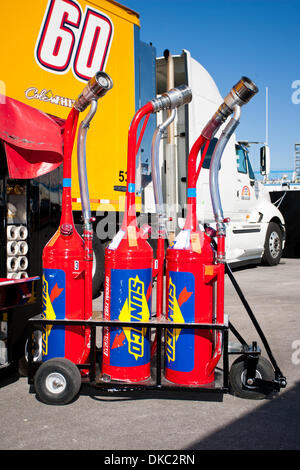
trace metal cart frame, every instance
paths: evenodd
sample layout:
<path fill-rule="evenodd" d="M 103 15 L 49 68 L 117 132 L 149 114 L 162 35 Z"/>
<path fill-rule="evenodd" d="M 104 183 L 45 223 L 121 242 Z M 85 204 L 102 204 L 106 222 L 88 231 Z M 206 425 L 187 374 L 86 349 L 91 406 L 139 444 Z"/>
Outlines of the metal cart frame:
<path fill-rule="evenodd" d="M 266 394 L 278 391 L 286 386 L 286 380 L 281 372 L 263 333 L 229 266 L 226 263 L 226 271 L 256 330 L 264 346 L 274 370 L 275 380 L 266 380 L 256 376 L 256 364 L 262 351 L 255 340 L 249 345 L 235 328 L 228 320 L 228 316 L 224 315 L 224 324 L 208 323 L 182 323 L 169 321 L 163 317 L 159 320 L 154 317 L 148 322 L 141 322 L 113 320 L 83 320 L 47 319 L 39 315 L 28 320 L 28 381 L 29 385 L 34 385 L 34 375 L 41 362 L 34 362 L 32 353 L 33 349 L 33 333 L 35 329 L 41 328 L 45 325 L 77 326 L 88 327 L 91 331 L 91 346 L 89 363 L 81 365 L 76 364 L 78 368 L 88 370 L 87 376 L 82 378 L 82 383 L 87 383 L 101 391 L 114 392 L 127 392 L 151 390 L 182 392 L 204 392 L 224 394 L 230 392 L 229 367 L 229 355 L 241 355 L 245 357 L 246 389 L 248 384 L 251 391 L 256 387 L 261 390 L 265 390 Z M 222 358 L 223 367 L 222 372 L 223 377 L 210 384 L 202 385 L 177 385 L 166 380 L 163 375 L 162 357 L 163 347 L 163 331 L 167 328 L 173 328 L 203 330 L 220 330 L 222 334 L 222 343 L 223 347 Z M 156 353 L 152 359 L 152 369 L 151 378 L 144 382 L 129 382 L 110 380 L 105 376 L 96 376 L 96 327 L 136 327 L 144 327 L 156 330 L 156 336 L 157 342 Z M 229 346 L 229 330 L 235 336 L 240 344 L 233 346 Z"/>

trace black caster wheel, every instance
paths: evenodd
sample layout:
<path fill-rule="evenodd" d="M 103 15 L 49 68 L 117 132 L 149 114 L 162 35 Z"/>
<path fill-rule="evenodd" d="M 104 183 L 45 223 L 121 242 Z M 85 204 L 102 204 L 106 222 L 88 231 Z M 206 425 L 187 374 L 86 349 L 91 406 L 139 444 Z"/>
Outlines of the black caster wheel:
<path fill-rule="evenodd" d="M 257 400 L 263 399 L 267 397 L 270 393 L 270 391 L 265 390 L 260 387 L 249 384 L 246 383 L 247 361 L 247 356 L 241 356 L 234 361 L 231 367 L 229 375 L 230 393 L 241 398 Z M 272 381 L 275 379 L 275 376 L 273 368 L 269 361 L 265 358 L 260 356 L 257 361 L 256 368 L 256 373 L 255 378 L 259 378 L 263 380 Z"/>
<path fill-rule="evenodd" d="M 65 405 L 71 402 L 78 393 L 81 386 L 81 375 L 79 370 L 75 364 L 69 360 L 64 358 L 54 358 L 48 360 L 39 367 L 34 378 L 34 385 L 37 396 L 43 403 L 53 405 Z"/>

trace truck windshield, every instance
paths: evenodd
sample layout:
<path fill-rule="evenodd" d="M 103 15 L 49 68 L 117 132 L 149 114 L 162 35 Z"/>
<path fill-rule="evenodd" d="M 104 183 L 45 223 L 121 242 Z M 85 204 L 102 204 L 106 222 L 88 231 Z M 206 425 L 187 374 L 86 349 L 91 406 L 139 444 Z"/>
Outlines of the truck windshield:
<path fill-rule="evenodd" d="M 236 146 L 237 164 L 237 166 L 238 172 L 246 174 L 247 172 L 247 167 L 246 156 L 243 148 L 239 146 Z"/>
<path fill-rule="evenodd" d="M 250 161 L 248 153 L 242 146 L 237 145 L 236 148 L 237 162 L 237 166 L 238 172 L 246 174 L 248 173 L 251 180 L 255 180 L 255 177 Z"/>
<path fill-rule="evenodd" d="M 252 167 L 248 154 L 247 155 L 247 161 L 249 174 L 249 178 L 252 180 L 256 179 L 255 178 L 254 172 L 252 168 Z"/>

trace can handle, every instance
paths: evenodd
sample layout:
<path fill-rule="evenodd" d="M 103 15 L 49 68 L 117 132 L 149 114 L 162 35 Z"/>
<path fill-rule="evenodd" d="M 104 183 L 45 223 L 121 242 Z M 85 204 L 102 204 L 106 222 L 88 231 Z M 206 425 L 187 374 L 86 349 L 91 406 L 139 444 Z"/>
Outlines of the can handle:
<path fill-rule="evenodd" d="M 224 282 L 225 268 L 224 264 L 220 263 L 220 264 L 216 265 L 217 271 L 217 277 L 215 282 L 217 282 L 217 299 L 216 324 L 221 325 L 224 323 Z M 222 353 L 222 332 L 219 330 L 217 330 L 217 335 L 215 348 L 212 357 L 208 363 L 207 366 L 206 372 L 208 376 L 211 374 L 218 363 L 221 357 Z"/>

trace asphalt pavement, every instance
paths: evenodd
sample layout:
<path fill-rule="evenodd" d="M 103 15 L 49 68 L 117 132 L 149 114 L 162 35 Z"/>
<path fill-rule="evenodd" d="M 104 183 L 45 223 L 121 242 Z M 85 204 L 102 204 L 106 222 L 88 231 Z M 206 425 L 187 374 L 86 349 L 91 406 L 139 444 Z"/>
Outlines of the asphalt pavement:
<path fill-rule="evenodd" d="M 26 377 L 13 376 L 0 382 L 0 450 L 103 450 L 109 459 L 116 450 L 175 451 L 188 452 L 206 450 L 300 450 L 300 444 L 300 307 L 300 260 L 284 258 L 277 267 L 258 266 L 235 270 L 234 274 L 261 327 L 267 338 L 275 358 L 287 380 L 287 387 L 271 397 L 261 400 L 242 399 L 226 393 L 219 402 L 214 396 L 192 395 L 188 393 L 138 392 L 131 394 L 99 394 L 89 387 L 84 387 L 76 400 L 66 406 L 52 406 L 43 404 L 30 392 Z M 225 310 L 234 326 L 249 343 L 255 340 L 262 346 L 258 336 L 230 281 L 226 277 Z M 101 298 L 94 301 L 95 310 L 102 309 Z M 230 336 L 230 341 L 236 340 Z"/>

